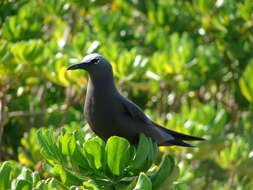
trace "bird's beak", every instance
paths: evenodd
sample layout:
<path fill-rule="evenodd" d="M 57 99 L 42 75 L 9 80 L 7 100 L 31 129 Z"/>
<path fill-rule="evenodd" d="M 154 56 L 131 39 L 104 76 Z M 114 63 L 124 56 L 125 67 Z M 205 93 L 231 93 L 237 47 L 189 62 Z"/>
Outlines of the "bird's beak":
<path fill-rule="evenodd" d="M 87 67 L 87 63 L 85 62 L 82 63 L 73 65 L 67 68 L 67 70 L 72 70 L 81 69 L 85 69 Z"/>

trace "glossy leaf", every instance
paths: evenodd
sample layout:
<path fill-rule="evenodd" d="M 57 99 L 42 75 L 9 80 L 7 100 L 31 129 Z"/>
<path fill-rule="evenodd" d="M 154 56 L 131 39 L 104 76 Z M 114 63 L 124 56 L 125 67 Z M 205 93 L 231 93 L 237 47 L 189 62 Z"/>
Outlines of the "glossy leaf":
<path fill-rule="evenodd" d="M 94 138 L 90 139 L 86 142 L 85 143 L 83 148 L 87 159 L 91 168 L 93 168 L 97 170 L 99 170 L 103 167 L 104 163 L 104 150 L 105 146 L 103 141 L 97 137 Z"/>
<path fill-rule="evenodd" d="M 127 165 L 130 158 L 130 146 L 129 142 L 125 139 L 120 137 L 114 136 L 113 136 L 107 141 L 106 148 L 107 164 L 108 168 L 112 175 L 119 176 L 123 175 L 124 170 Z"/>
<path fill-rule="evenodd" d="M 253 102 L 253 84 L 252 80 L 253 70 L 253 60 L 251 60 L 251 61 L 247 67 L 246 68 L 241 79 L 240 80 L 240 86 L 242 93 L 246 98 L 248 101 Z"/>
<path fill-rule="evenodd" d="M 148 179 L 150 178 L 146 176 L 145 173 L 143 173 L 141 172 L 138 179 L 136 186 L 135 186 L 134 190 L 145 190 L 143 189 L 148 190 L 152 190 L 152 183 L 150 179 Z"/>
<path fill-rule="evenodd" d="M 153 154 L 152 153 L 153 145 L 149 143 L 149 141 L 147 137 L 141 133 L 140 138 L 135 155 L 134 159 L 133 160 L 131 165 L 130 166 L 131 170 L 133 170 L 139 172 L 139 171 L 144 169 L 144 170 L 148 167 L 145 167 L 145 166 L 148 161 L 149 155 Z M 150 167 L 150 166 L 151 165 L 147 166 Z"/>
<path fill-rule="evenodd" d="M 11 168 L 11 163 L 7 161 L 8 162 L 4 162 L 1 167 L 0 170 L 0 190 L 4 190 L 10 188 L 11 182 L 10 180 L 12 167 Z"/>
<path fill-rule="evenodd" d="M 173 185 L 174 189 L 175 190 L 190 190 L 190 188 L 184 183 L 176 183 Z"/>
<path fill-rule="evenodd" d="M 18 179 L 20 180 L 17 180 L 16 184 L 14 186 L 15 189 L 18 190 L 28 190 L 32 189 L 32 185 L 29 181 L 22 179 Z"/>
<path fill-rule="evenodd" d="M 163 161 L 157 170 L 151 177 L 152 183 L 154 188 L 157 188 L 163 185 L 163 184 L 172 173 L 173 170 L 175 166 L 174 160 L 171 156 L 167 155 L 164 159 Z"/>

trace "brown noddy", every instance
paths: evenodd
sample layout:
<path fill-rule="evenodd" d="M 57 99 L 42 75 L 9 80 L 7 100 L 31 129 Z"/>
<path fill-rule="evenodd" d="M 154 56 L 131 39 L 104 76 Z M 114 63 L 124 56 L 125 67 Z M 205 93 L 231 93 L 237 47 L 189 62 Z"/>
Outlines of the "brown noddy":
<path fill-rule="evenodd" d="M 115 86 L 112 66 L 106 58 L 99 54 L 91 54 L 84 57 L 83 63 L 73 65 L 67 68 L 68 70 L 83 69 L 87 71 L 89 75 L 88 87 L 84 107 L 84 116 L 92 130 L 100 137 L 105 140 L 112 136 L 118 136 L 126 138 L 132 144 L 137 144 L 140 133 L 142 133 L 149 137 L 160 146 L 166 146 L 175 145 L 192 147 L 192 145 L 183 141 L 200 140 L 205 140 L 202 138 L 196 137 L 180 133 L 163 127 L 148 118 L 138 106 L 121 95 Z"/>

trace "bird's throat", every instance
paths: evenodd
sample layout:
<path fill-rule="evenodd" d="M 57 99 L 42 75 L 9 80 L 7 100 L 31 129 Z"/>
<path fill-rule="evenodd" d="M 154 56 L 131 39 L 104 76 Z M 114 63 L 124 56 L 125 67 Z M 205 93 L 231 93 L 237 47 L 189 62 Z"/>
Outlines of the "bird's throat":
<path fill-rule="evenodd" d="M 113 93 L 117 90 L 115 86 L 113 75 L 108 75 L 106 76 L 98 76 L 100 77 L 94 76 L 96 77 L 92 76 L 89 77 L 88 86 L 88 92 L 90 92 L 92 91 L 94 94 L 96 90 L 96 94 L 98 93 L 102 93 L 101 95 L 109 93 Z"/>

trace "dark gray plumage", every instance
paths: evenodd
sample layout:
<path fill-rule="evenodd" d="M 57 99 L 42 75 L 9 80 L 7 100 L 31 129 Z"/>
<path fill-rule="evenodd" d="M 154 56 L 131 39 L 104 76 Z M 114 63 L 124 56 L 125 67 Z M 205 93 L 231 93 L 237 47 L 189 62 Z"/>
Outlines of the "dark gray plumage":
<path fill-rule="evenodd" d="M 115 86 L 111 63 L 102 56 L 98 54 L 90 54 L 84 58 L 82 63 L 70 66 L 67 70 L 84 69 L 89 73 L 89 78 L 88 87 L 84 109 L 84 115 L 89 125 L 98 136 L 105 140 L 112 136 L 120 136 L 129 140 L 132 144 L 136 144 L 138 141 L 139 134 L 142 133 L 149 137 L 160 146 L 168 146 L 172 145 L 187 146 L 193 146 L 182 141 L 185 140 L 204 140 L 201 138 L 187 135 L 164 128 L 149 119 L 137 105 L 123 97 L 118 91 Z"/>

